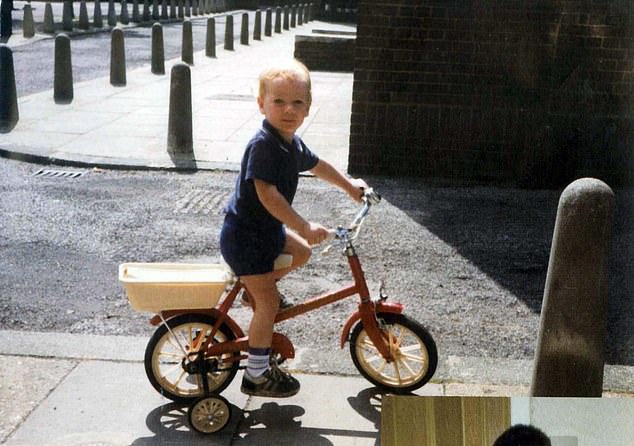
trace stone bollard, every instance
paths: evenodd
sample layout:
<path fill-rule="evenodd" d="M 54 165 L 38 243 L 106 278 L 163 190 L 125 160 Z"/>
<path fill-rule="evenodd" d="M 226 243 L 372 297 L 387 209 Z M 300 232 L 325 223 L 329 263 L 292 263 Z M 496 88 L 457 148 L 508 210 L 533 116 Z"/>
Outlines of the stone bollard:
<path fill-rule="evenodd" d="M 161 5 L 161 16 L 160 14 L 161 20 L 167 20 L 169 17 L 167 0 L 162 0 Z"/>
<path fill-rule="evenodd" d="M 152 20 L 154 20 L 155 21 L 160 19 L 159 7 L 158 0 L 153 0 L 152 3 Z"/>
<path fill-rule="evenodd" d="M 62 22 L 62 26 L 63 30 L 68 31 L 72 31 L 73 27 L 73 9 L 71 1 L 68 0 L 64 0 L 63 5 Z"/>
<path fill-rule="evenodd" d="M 114 0 L 109 0 L 108 11 L 107 22 L 110 27 L 115 27 L 117 23 L 117 19 L 115 7 L 114 2 Z"/>
<path fill-rule="evenodd" d="M 297 9 L 296 5 L 292 5 L 291 8 L 291 18 L 290 25 L 293 29 L 294 28 L 296 27 L 297 15 Z"/>
<path fill-rule="evenodd" d="M 212 16 L 212 18 L 208 18 L 207 22 L 206 37 L 206 57 L 216 58 L 216 41 L 215 20 Z"/>
<path fill-rule="evenodd" d="M 161 75 L 165 74 L 164 55 L 163 26 L 159 23 L 154 23 L 152 27 L 152 44 L 151 67 L 151 71 L 153 74 L 157 74 Z"/>
<path fill-rule="evenodd" d="M 603 373 L 608 304 L 607 297 L 607 269 L 612 216 L 615 201 L 613 192 L 606 184 L 597 179 L 585 178 L 574 182 L 565 189 L 560 197 L 551 250 L 543 300 L 538 342 L 531 388 L 531 397 L 601 397 L 603 388 Z"/>
<path fill-rule="evenodd" d="M 265 20 L 265 28 L 264 26 L 265 32 L 265 36 L 270 37 L 272 34 L 272 10 L 269 8 L 266 9 Z"/>
<path fill-rule="evenodd" d="M 180 19 L 184 19 L 184 0 L 178 0 L 178 18 Z"/>
<path fill-rule="evenodd" d="M 68 104 L 72 102 L 73 98 L 73 82 L 71 56 L 70 39 L 67 34 L 58 34 L 55 39 L 54 83 L 54 102 L 58 104 Z"/>
<path fill-rule="evenodd" d="M 242 15 L 241 28 L 240 41 L 242 45 L 249 45 L 249 18 L 248 13 L 243 13 Z"/>
<path fill-rule="evenodd" d="M 261 40 L 261 10 L 257 9 L 255 13 L 254 23 L 253 40 Z"/>
<path fill-rule="evenodd" d="M 128 9 L 127 2 L 126 0 L 121 0 L 120 5 L 121 9 L 120 14 L 120 20 L 121 24 L 125 25 L 129 24 L 130 21 Z"/>
<path fill-rule="evenodd" d="M 0 48 L 0 133 L 8 133 L 16 126 L 19 119 L 15 74 L 12 52 L 11 48 L 1 43 Z"/>
<path fill-rule="evenodd" d="M 289 9 L 287 5 L 286 4 L 283 8 L 283 29 L 285 30 L 289 30 L 290 28 L 290 13 Z"/>
<path fill-rule="evenodd" d="M 191 75 L 189 66 L 183 63 L 177 63 L 171 68 L 170 91 L 169 113 L 168 122 L 168 133 L 167 150 L 170 155 L 181 158 L 184 156 L 188 158 L 193 158 L 192 106 L 191 81 Z"/>
<path fill-rule="evenodd" d="M 274 28 L 275 33 L 280 33 L 282 32 L 281 25 L 281 19 L 282 11 L 281 7 L 277 7 L 276 10 Z"/>
<path fill-rule="evenodd" d="M 177 9 L 176 0 L 170 0 L 169 18 L 172 19 L 176 19 L 177 15 Z"/>
<path fill-rule="evenodd" d="M 23 37 L 28 38 L 34 37 L 35 33 L 33 17 L 32 8 L 30 4 L 26 4 L 23 8 Z"/>
<path fill-rule="evenodd" d="M 193 41 L 192 24 L 189 19 L 184 19 L 182 26 L 182 61 L 190 65 L 194 65 L 193 50 Z"/>
<path fill-rule="evenodd" d="M 299 4 L 298 7 L 298 13 L 297 22 L 298 26 L 300 26 L 303 24 L 303 20 L 304 8 L 303 4 Z"/>
<path fill-rule="evenodd" d="M 53 13 L 51 2 L 47 2 L 45 5 L 44 15 L 43 30 L 44 33 L 51 34 L 55 32 Z"/>
<path fill-rule="evenodd" d="M 143 4 L 142 21 L 145 22 L 149 22 L 150 20 L 149 0 L 143 0 Z"/>
<path fill-rule="evenodd" d="M 185 17 L 191 17 L 191 5 L 190 0 L 185 0 Z"/>
<path fill-rule="evenodd" d="M 136 23 L 140 23 L 141 19 L 139 7 L 138 0 L 133 0 L 132 15 L 132 22 Z"/>
<path fill-rule="evenodd" d="M 113 86 L 126 86 L 126 71 L 125 50 L 123 29 L 117 27 L 112 30 L 111 37 L 111 47 L 110 70 L 110 84 Z"/>
<path fill-rule="evenodd" d="M 310 5 L 308 4 L 304 4 L 304 15 L 303 19 L 304 23 L 308 23 L 310 20 Z"/>
<path fill-rule="evenodd" d="M 234 41 L 233 20 L 233 16 L 230 14 L 226 16 L 225 36 L 224 49 L 230 51 L 234 50 Z"/>
<path fill-rule="evenodd" d="M 93 22 L 93 26 L 97 28 L 102 28 L 103 26 L 103 21 L 101 9 L 100 0 L 95 0 L 94 5 Z"/>
<path fill-rule="evenodd" d="M 197 0 L 193 0 L 191 1 L 192 5 L 192 14 L 193 16 L 197 16 L 198 14 L 198 4 Z"/>
<path fill-rule="evenodd" d="M 84 30 L 88 30 L 90 27 L 87 8 L 85 0 L 81 0 L 80 4 L 79 23 L 79 29 Z"/>

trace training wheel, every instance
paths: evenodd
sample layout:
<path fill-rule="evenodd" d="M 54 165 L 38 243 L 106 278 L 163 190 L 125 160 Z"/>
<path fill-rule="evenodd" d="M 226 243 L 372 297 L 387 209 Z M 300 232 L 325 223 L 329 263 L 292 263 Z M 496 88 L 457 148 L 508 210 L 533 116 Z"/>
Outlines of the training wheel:
<path fill-rule="evenodd" d="M 219 395 L 212 395 L 199 398 L 190 406 L 188 414 L 188 420 L 191 427 L 197 432 L 204 434 L 209 434 L 217 432 L 221 430 L 229 423 L 231 416 L 231 408 L 227 400 L 223 397 Z"/>

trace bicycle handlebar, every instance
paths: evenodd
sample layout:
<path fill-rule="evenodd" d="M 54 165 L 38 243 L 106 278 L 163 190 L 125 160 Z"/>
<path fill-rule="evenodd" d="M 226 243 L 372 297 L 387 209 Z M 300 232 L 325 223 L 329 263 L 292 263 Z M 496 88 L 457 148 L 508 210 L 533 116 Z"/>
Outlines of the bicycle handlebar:
<path fill-rule="evenodd" d="M 336 241 L 340 241 L 344 243 L 354 240 L 358 236 L 360 229 L 372 206 L 379 203 L 381 201 L 381 197 L 378 193 L 374 192 L 372 188 L 368 188 L 363 190 L 362 203 L 363 203 L 361 208 L 357 213 L 348 228 L 345 228 L 340 226 L 335 229 L 330 231 L 330 235 L 326 241 L 331 242 L 321 253 L 327 253 Z"/>

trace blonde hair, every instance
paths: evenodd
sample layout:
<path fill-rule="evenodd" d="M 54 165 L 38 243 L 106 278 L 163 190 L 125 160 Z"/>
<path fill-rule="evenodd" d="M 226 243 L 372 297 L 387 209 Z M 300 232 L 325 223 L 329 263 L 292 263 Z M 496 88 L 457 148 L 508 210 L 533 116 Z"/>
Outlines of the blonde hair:
<path fill-rule="evenodd" d="M 261 99 L 265 97 L 268 82 L 269 82 L 277 78 L 281 78 L 287 80 L 297 80 L 306 83 L 307 87 L 308 103 L 312 103 L 311 80 L 309 70 L 304 64 L 295 59 L 292 59 L 285 63 L 276 65 L 262 71 L 259 77 L 259 88 L 258 95 Z"/>

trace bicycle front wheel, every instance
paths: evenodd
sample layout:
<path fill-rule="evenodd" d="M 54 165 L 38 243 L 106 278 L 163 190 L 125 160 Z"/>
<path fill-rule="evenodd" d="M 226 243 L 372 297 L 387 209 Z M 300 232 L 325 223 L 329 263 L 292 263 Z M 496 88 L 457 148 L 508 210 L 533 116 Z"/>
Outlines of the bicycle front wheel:
<path fill-rule="evenodd" d="M 204 396 L 202 373 L 197 371 L 198 352 L 208 339 L 216 320 L 209 315 L 197 314 L 183 314 L 167 321 L 169 329 L 163 324 L 155 331 L 146 348 L 144 364 L 147 376 L 150 382 L 157 391 L 173 401 L 181 403 L 190 401 L 196 398 Z M 205 357 L 206 364 L 210 366 L 210 370 L 207 374 L 209 392 L 219 393 L 229 385 L 236 374 L 240 362 L 232 356 L 239 356 L 239 353 L 228 353 L 218 357 Z M 212 342 L 217 343 L 235 339 L 233 332 L 223 324 L 216 333 Z"/>
<path fill-rule="evenodd" d="M 377 348 L 369 337 L 361 321 L 357 323 L 352 332 L 350 343 L 350 353 L 355 366 L 364 377 L 376 386 L 387 389 L 395 393 L 409 393 L 421 387 L 431 379 L 436 369 L 438 360 L 435 342 L 427 330 L 417 322 L 401 314 L 381 313 L 376 316 L 381 323 L 383 334 L 387 341 L 394 360 L 390 362 L 383 358 Z"/>

